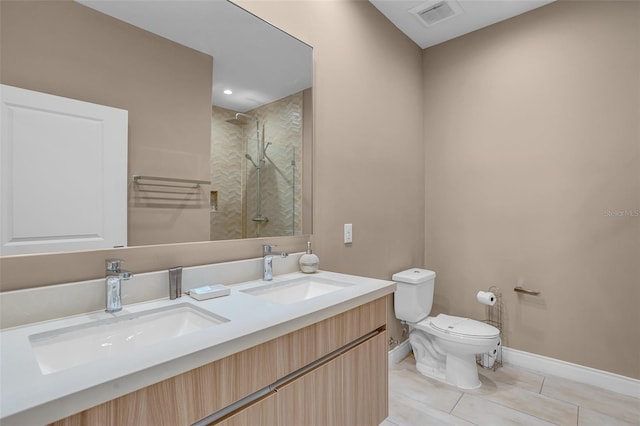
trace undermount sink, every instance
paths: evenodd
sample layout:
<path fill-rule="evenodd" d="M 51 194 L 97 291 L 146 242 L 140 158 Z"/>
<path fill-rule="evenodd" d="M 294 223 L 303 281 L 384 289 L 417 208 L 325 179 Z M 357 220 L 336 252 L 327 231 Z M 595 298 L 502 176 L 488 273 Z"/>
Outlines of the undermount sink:
<path fill-rule="evenodd" d="M 290 304 L 299 302 L 337 291 L 354 285 L 350 283 L 346 283 L 318 277 L 309 276 L 265 285 L 252 289 L 242 290 L 242 292 L 274 302 L 282 304 Z"/>
<path fill-rule="evenodd" d="M 189 334 L 201 329 L 216 326 L 229 320 L 185 303 L 106 319 L 31 335 L 29 339 L 42 373 L 49 374 L 108 357 L 129 353 L 137 349 Z"/>

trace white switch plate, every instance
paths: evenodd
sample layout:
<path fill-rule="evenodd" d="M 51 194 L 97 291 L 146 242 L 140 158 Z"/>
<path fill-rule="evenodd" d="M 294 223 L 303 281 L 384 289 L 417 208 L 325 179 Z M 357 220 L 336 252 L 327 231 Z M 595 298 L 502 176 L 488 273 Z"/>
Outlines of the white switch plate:
<path fill-rule="evenodd" d="M 353 239 L 352 224 L 344 224 L 344 243 L 347 244 L 352 243 Z"/>

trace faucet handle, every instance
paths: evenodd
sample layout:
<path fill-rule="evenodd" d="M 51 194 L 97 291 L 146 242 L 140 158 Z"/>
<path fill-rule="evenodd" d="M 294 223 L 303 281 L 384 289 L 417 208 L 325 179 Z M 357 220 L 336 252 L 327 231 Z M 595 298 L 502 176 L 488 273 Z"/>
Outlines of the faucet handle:
<path fill-rule="evenodd" d="M 274 255 L 278 255 L 283 258 L 286 258 L 289 254 L 285 252 L 282 252 L 278 254 L 274 254 L 272 251 L 273 248 L 278 246 L 276 245 L 266 244 L 264 245 L 263 246 L 263 256 Z"/>
<path fill-rule="evenodd" d="M 111 258 L 106 260 L 106 270 L 109 272 L 120 272 L 120 268 L 124 261 L 123 259 L 122 259 Z"/>
<path fill-rule="evenodd" d="M 277 247 L 277 245 L 266 244 L 264 245 L 263 246 L 263 256 L 269 255 L 272 254 L 272 249 L 275 247 Z"/>

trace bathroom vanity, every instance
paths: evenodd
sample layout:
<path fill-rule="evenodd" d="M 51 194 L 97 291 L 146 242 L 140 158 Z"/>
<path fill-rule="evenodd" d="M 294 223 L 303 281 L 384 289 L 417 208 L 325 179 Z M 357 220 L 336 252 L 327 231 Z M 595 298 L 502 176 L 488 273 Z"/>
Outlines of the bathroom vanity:
<path fill-rule="evenodd" d="M 392 282 L 327 272 L 310 275 L 295 273 L 276 276 L 272 282 L 256 280 L 231 286 L 231 295 L 199 302 L 188 297 L 127 305 L 118 315 L 96 312 L 10 328 L 2 331 L 2 424 L 111 425 L 138 424 L 304 425 L 308 424 L 339 425 L 378 425 L 387 415 L 387 296 L 396 289 Z M 179 321 L 191 316 L 204 318 L 186 321 L 195 329 L 184 334 L 167 337 L 161 333 L 146 345 L 132 349 L 123 349 L 108 356 L 86 351 L 74 362 L 76 342 L 71 336 L 79 330 L 84 336 L 103 327 L 126 327 L 142 318 L 147 322 L 159 325 L 167 335 L 172 327 L 165 320 L 172 315 Z M 57 356 L 48 345 L 57 339 L 68 349 L 67 356 Z M 37 353 L 37 345 L 45 345 L 44 356 Z"/>

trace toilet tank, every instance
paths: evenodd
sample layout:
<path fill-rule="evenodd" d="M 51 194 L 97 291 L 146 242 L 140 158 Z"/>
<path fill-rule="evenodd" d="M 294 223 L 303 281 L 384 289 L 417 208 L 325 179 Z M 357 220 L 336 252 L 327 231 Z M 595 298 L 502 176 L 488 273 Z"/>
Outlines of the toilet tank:
<path fill-rule="evenodd" d="M 416 323 L 428 316 L 431 310 L 433 302 L 434 284 L 436 275 L 434 271 L 416 268 L 412 268 L 401 272 L 395 273 L 391 279 L 397 283 L 397 287 L 394 297 L 394 306 L 396 318 L 411 323 Z"/>

